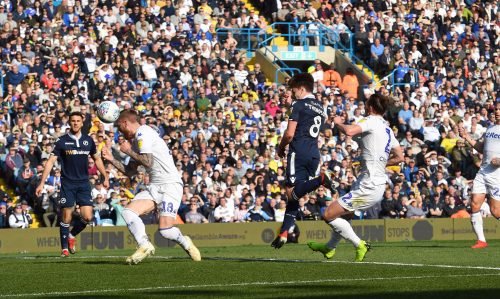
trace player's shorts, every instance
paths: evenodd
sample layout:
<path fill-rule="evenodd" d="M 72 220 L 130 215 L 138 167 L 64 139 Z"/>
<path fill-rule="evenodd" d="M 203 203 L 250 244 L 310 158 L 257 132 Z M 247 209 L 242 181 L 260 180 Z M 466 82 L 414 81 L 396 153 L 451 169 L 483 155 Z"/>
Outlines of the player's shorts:
<path fill-rule="evenodd" d="M 306 181 L 315 176 L 316 176 L 320 161 L 319 157 L 313 157 L 310 155 L 298 154 L 294 152 L 290 152 L 287 157 L 286 182 L 287 186 L 293 187 L 297 183 Z"/>
<path fill-rule="evenodd" d="M 481 168 L 478 173 L 477 173 L 473 183 L 473 187 L 472 194 L 488 194 L 491 198 L 496 200 L 500 200 L 500 168 L 494 168 L 491 166 L 489 167 Z"/>
<path fill-rule="evenodd" d="M 133 200 L 152 200 L 156 203 L 159 210 L 159 216 L 167 216 L 171 217 L 176 218 L 177 214 L 181 201 L 183 193 L 183 188 L 182 184 L 178 183 L 168 183 L 166 184 L 152 184 L 148 186 L 146 190 L 140 192 L 135 196 Z"/>
<path fill-rule="evenodd" d="M 93 206 L 93 202 L 91 192 L 91 186 L 89 181 L 77 182 L 62 180 L 61 183 L 61 192 L 59 202 L 60 208 L 69 208 L 74 207 L 76 203 L 80 206 Z"/>
<path fill-rule="evenodd" d="M 382 201 L 384 193 L 386 188 L 385 184 L 376 185 L 370 180 L 369 176 L 361 175 L 358 179 L 353 185 L 351 191 L 343 196 L 338 200 L 339 204 L 345 209 L 349 211 L 361 210 L 365 210 L 373 206 L 378 202 Z"/>

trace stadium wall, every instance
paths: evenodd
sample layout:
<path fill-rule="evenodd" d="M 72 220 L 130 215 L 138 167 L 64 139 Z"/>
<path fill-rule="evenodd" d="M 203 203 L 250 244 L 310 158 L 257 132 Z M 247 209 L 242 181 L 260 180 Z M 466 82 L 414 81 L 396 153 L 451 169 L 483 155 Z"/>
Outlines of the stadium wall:
<path fill-rule="evenodd" d="M 387 220 L 365 220 L 352 222 L 354 229 L 361 238 L 373 242 L 415 241 L 434 240 L 474 240 L 475 236 L 468 219 L 435 219 L 415 220 L 405 219 L 397 220 L 389 219 Z M 267 245 L 271 243 L 280 224 L 275 222 L 263 222 L 261 223 L 242 223 L 186 224 L 181 226 L 184 233 L 190 236 L 199 247 L 208 247 L 246 245 Z M 0 230 L 0 253 L 28 253 L 59 252 L 59 228 L 40 228 L 38 229 L 8 229 Z M 78 236 L 78 250 L 92 250 L 135 249 L 136 245 L 126 227 L 96 227 L 92 238 L 91 230 L 87 229 Z M 321 221 L 298 222 L 301 234 L 299 239 L 301 244 L 309 240 L 326 241 L 330 238 L 330 228 Z M 500 239 L 500 222 L 492 218 L 487 218 L 484 222 L 485 235 L 489 239 Z M 156 247 L 172 247 L 176 245 L 160 236 L 156 226 L 147 226 L 147 232 Z"/>

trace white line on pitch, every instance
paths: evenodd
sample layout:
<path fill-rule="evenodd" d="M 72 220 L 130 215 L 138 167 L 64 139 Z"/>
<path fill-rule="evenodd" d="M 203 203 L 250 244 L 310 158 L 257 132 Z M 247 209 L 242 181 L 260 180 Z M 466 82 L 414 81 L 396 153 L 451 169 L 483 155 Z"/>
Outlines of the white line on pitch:
<path fill-rule="evenodd" d="M 357 278 L 308 280 L 284 281 L 277 281 L 273 282 L 265 281 L 260 281 L 243 283 L 221 284 L 182 285 L 174 286 L 142 287 L 144 288 L 114 289 L 90 290 L 57 292 L 33 293 L 16 294 L 0 295 L 0 298 L 15 297 L 42 296 L 77 295 L 124 292 L 133 292 L 176 289 L 216 288 L 219 287 L 234 287 L 257 286 L 261 285 L 266 286 L 272 286 L 296 284 L 323 283 L 348 282 L 365 281 L 379 281 L 399 279 L 429 279 L 444 278 L 467 277 L 499 276 L 500 276 L 500 274 L 472 274 L 450 275 L 419 276 L 387 277 Z"/>
<path fill-rule="evenodd" d="M 336 261 L 314 260 L 282 259 L 268 258 L 238 258 L 210 257 L 206 257 L 205 260 L 214 260 L 237 261 L 275 262 L 300 263 L 328 263 L 351 264 L 364 264 L 383 265 L 394 266 L 417 267 L 451 268 L 452 269 L 466 269 L 491 270 L 500 271 L 500 267 L 478 266 L 456 265 L 432 264 L 405 263 L 393 262 L 384 262 L 368 261 L 362 262 L 344 261 L 334 260 Z M 108 255 L 104 256 L 72 256 L 71 259 L 51 256 L 37 256 L 11 257 L 17 259 L 35 260 L 36 259 L 65 259 L 69 260 L 76 259 L 111 259 L 115 258 L 118 259 L 123 258 L 124 260 L 127 256 L 119 256 Z M 182 257 L 160 256 L 152 256 L 147 259 L 163 259 L 167 260 L 174 259 L 185 259 Z"/>

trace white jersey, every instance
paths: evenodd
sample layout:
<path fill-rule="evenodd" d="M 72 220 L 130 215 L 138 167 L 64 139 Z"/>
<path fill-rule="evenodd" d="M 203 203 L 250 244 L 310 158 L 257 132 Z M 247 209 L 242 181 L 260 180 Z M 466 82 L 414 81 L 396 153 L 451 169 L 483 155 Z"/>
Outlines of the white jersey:
<path fill-rule="evenodd" d="M 361 119 L 357 124 L 362 128 L 361 140 L 361 144 L 360 148 L 362 149 L 361 162 L 361 172 L 367 174 L 374 185 L 382 185 L 386 183 L 386 172 L 385 170 L 390 153 L 392 149 L 399 146 L 399 144 L 392 130 L 382 116 L 376 116 L 372 115 Z"/>
<path fill-rule="evenodd" d="M 500 125 L 493 125 L 488 128 L 483 136 L 484 138 L 483 158 L 481 167 L 483 168 L 489 165 L 492 159 L 496 157 L 500 157 Z"/>
<path fill-rule="evenodd" d="M 147 168 L 146 170 L 150 177 L 151 184 L 177 183 L 182 184 L 181 177 L 175 166 L 171 152 L 167 145 L 153 128 L 146 125 L 141 125 L 136 133 L 133 146 L 140 154 L 151 153 L 153 157 L 153 164 L 151 168 Z"/>

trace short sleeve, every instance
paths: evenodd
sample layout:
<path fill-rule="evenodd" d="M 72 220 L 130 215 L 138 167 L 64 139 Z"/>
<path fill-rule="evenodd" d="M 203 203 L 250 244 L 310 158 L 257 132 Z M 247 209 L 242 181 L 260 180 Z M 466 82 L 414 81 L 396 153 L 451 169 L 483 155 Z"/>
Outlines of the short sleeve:
<path fill-rule="evenodd" d="M 151 133 L 146 130 L 142 128 L 139 129 L 139 130 L 136 138 L 138 151 L 142 154 L 147 153 L 152 153 L 153 151 L 153 136 L 151 136 Z"/>
<path fill-rule="evenodd" d="M 61 154 L 64 149 L 62 147 L 63 142 L 62 142 L 60 138 L 58 138 L 55 143 L 54 148 L 52 152 L 52 154 L 58 157 L 61 157 Z"/>
<path fill-rule="evenodd" d="M 292 103 L 290 116 L 289 115 L 289 120 L 295 121 L 298 122 L 299 120 L 299 113 L 301 109 L 300 108 L 300 101 L 294 101 L 296 102 Z"/>
<path fill-rule="evenodd" d="M 365 117 L 357 122 L 356 124 L 361 127 L 363 133 L 368 132 L 372 130 L 374 126 L 373 127 L 372 119 L 368 117 Z"/>

